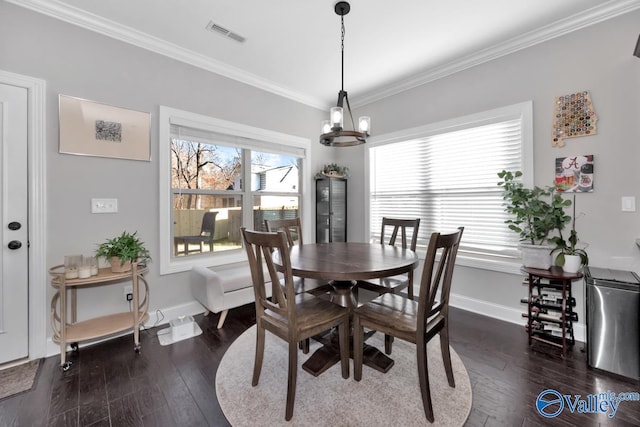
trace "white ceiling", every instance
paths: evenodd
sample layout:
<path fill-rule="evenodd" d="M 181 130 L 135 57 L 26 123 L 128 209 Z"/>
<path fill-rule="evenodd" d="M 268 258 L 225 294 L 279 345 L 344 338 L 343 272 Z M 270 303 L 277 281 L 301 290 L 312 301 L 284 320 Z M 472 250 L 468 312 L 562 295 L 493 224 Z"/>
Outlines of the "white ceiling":
<path fill-rule="evenodd" d="M 11 2 L 118 39 L 125 41 L 319 108 L 335 104 L 340 86 L 340 17 L 334 13 L 334 0 L 6 0 Z M 539 0 L 535 1 L 493 0 L 450 0 L 442 1 L 414 0 L 350 0 L 351 12 L 345 16 L 345 86 L 353 106 L 358 106 L 532 45 L 639 8 L 639 0 Z M 205 29 L 210 21 L 246 38 L 244 44 Z"/>

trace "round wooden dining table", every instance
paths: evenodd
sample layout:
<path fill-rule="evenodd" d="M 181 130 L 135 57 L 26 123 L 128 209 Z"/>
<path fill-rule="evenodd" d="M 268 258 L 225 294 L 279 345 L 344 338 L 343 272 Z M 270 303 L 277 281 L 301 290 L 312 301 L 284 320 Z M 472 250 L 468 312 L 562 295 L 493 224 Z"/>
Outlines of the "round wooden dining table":
<path fill-rule="evenodd" d="M 336 242 L 332 243 L 303 244 L 293 246 L 290 251 L 290 257 L 293 275 L 299 277 L 325 280 L 342 281 L 364 280 L 388 277 L 409 272 L 418 266 L 418 258 L 414 251 L 393 246 L 380 244 L 353 242 Z M 276 264 L 280 264 L 278 259 L 274 257 Z"/>
<path fill-rule="evenodd" d="M 336 242 L 295 245 L 290 249 L 290 261 L 293 276 L 328 281 L 327 293 L 311 292 L 320 297 L 324 297 L 337 304 L 353 309 L 363 302 L 357 297 L 365 292 L 359 292 L 360 288 L 366 289 L 368 293 L 376 296 L 388 290 L 368 283 L 367 280 L 394 276 L 409 272 L 418 266 L 419 261 L 415 252 L 408 249 L 375 243 L 349 242 Z M 325 344 L 303 363 L 303 369 L 317 376 L 339 361 L 339 353 L 334 339 L 318 339 Z M 365 364 L 381 372 L 388 372 L 394 361 L 375 348 L 365 344 Z M 274 254 L 274 262 L 278 268 L 283 266 L 278 254 Z"/>

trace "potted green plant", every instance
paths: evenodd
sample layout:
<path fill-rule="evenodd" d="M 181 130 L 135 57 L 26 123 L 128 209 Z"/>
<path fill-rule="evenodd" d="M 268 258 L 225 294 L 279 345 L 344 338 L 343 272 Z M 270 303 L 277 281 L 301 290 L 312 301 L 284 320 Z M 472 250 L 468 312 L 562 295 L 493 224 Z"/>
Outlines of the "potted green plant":
<path fill-rule="evenodd" d="M 551 233 L 555 230 L 561 231 L 571 218 L 564 213 L 564 208 L 570 205 L 571 201 L 562 198 L 553 187 L 540 187 L 526 188 L 520 179 L 522 175 L 521 171 L 512 172 L 504 170 L 497 174 L 501 181 L 497 184 L 503 188 L 503 198 L 506 202 L 505 211 L 513 215 L 513 218 L 506 220 L 509 228 L 520 235 L 521 243 L 520 247 L 523 254 L 523 262 L 526 267 L 549 269 L 551 265 L 551 251 L 553 247 L 549 245 Z"/>
<path fill-rule="evenodd" d="M 147 262 L 151 260 L 149 252 L 145 247 L 143 242 L 136 236 L 137 232 L 131 233 L 124 231 L 120 236 L 107 240 L 99 245 L 95 256 L 104 258 L 109 261 L 113 272 L 125 272 L 131 270 L 131 262 Z"/>
<path fill-rule="evenodd" d="M 578 239 L 575 227 L 576 213 L 575 195 L 574 193 L 572 207 L 573 209 L 571 223 L 572 223 L 569 238 L 565 240 L 561 230 L 559 230 L 559 235 L 549 239 L 555 246 L 551 253 L 560 251 L 554 264 L 563 267 L 564 272 L 574 273 L 578 272 L 581 267 L 588 265 L 589 259 L 586 250 L 581 248 L 577 248 Z"/>
<path fill-rule="evenodd" d="M 349 178 L 349 171 L 348 167 L 344 166 L 340 166 L 335 163 L 331 163 L 323 167 L 322 171 L 316 174 L 316 178 L 328 177 Z"/>

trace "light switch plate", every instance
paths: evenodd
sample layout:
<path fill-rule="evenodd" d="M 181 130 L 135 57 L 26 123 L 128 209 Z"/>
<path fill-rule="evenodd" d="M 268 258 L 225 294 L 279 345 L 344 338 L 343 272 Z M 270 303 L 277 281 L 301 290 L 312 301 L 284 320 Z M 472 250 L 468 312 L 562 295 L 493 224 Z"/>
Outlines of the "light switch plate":
<path fill-rule="evenodd" d="M 99 199 L 91 199 L 91 213 L 118 213 L 118 199 Z"/>
<path fill-rule="evenodd" d="M 625 212 L 635 212 L 636 210 L 636 203 L 635 196 L 623 196 L 621 200 L 622 207 L 622 211 Z"/>

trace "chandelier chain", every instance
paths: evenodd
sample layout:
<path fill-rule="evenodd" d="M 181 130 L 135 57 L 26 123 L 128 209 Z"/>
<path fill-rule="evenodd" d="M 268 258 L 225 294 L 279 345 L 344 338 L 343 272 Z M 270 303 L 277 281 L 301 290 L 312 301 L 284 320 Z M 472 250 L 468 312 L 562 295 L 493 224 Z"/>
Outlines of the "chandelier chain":
<path fill-rule="evenodd" d="M 345 31 L 344 20 L 344 16 L 341 16 L 341 90 L 344 91 L 344 45 Z"/>

